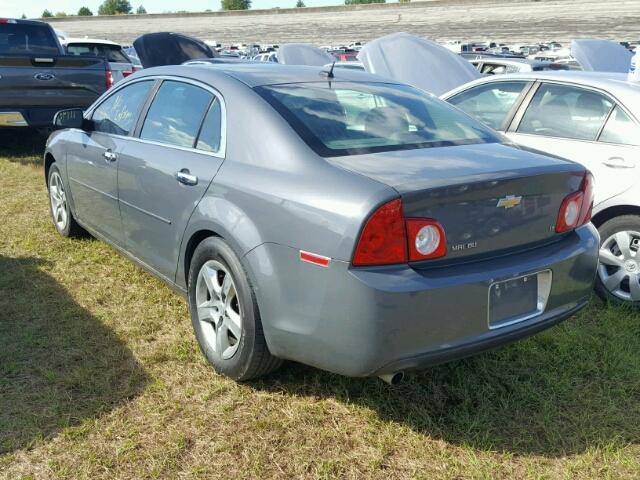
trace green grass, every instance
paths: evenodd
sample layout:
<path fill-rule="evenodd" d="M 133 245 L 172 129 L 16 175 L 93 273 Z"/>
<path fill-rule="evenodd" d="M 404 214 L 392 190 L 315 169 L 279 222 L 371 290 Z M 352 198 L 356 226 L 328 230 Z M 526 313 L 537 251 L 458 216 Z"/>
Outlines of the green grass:
<path fill-rule="evenodd" d="M 157 280 L 132 265 L 106 245 L 93 239 L 69 240 L 57 235 L 50 221 L 41 163 L 43 136 L 0 134 L 0 416 L 0 478 L 136 479 L 147 478 L 504 478 L 640 478 L 640 314 L 624 309 L 605 306 L 595 299 L 587 310 L 559 326 L 534 337 L 476 357 L 411 374 L 403 385 L 394 389 L 376 379 L 349 379 L 290 362 L 268 378 L 241 385 L 215 374 L 201 356 L 194 340 L 185 302 Z"/>

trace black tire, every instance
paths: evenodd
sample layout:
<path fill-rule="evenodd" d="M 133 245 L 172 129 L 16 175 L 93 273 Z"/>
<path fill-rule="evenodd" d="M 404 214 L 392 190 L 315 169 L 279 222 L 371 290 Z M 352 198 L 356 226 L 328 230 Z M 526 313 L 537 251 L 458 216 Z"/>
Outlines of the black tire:
<path fill-rule="evenodd" d="M 195 250 L 191 261 L 188 278 L 188 295 L 191 318 L 196 338 L 203 353 L 217 372 L 225 375 L 237 381 L 244 381 L 265 375 L 277 369 L 283 361 L 273 356 L 268 349 L 264 336 L 257 302 L 246 272 L 237 256 L 228 244 L 218 237 L 209 237 L 202 241 Z M 203 266 L 210 261 L 219 262 L 227 271 L 231 273 L 241 314 L 242 329 L 235 353 L 229 358 L 223 358 L 207 340 L 203 328 L 215 328 L 211 324 L 200 321 L 197 311 L 196 292 L 198 277 Z"/>
<path fill-rule="evenodd" d="M 640 232 L 640 216 L 636 215 L 623 215 L 611 219 L 602 224 L 598 229 L 601 237 L 601 246 L 603 246 L 608 239 L 617 233 L 624 231 L 631 232 Z M 640 309 L 640 301 L 636 301 L 626 300 L 612 293 L 606 286 L 598 273 L 595 286 L 595 291 L 604 301 L 616 304 L 629 306 Z M 636 261 L 638 264 L 636 270 L 640 269 L 640 248 L 636 253 Z M 602 262 L 598 269 L 602 268 Z"/>
<path fill-rule="evenodd" d="M 56 220 L 56 216 L 51 196 L 51 190 L 52 180 L 56 174 L 63 187 L 66 196 L 68 192 L 67 186 L 65 185 L 60 172 L 56 164 L 54 162 L 49 169 L 47 181 L 47 188 L 49 195 L 49 205 L 53 223 L 58 233 L 65 237 L 82 237 L 87 236 L 87 232 L 78 224 L 73 215 L 70 208 L 69 202 L 65 200 L 63 209 L 66 213 L 66 224 L 62 227 Z"/>

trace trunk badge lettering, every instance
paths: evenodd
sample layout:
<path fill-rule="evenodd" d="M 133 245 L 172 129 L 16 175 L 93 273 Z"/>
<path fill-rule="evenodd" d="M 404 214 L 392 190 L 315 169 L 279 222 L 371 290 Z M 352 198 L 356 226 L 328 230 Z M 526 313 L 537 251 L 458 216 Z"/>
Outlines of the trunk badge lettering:
<path fill-rule="evenodd" d="M 507 196 L 499 199 L 497 203 L 496 207 L 502 207 L 506 209 L 512 208 L 517 206 L 520 205 L 522 198 L 521 196 L 507 195 Z"/>
<path fill-rule="evenodd" d="M 46 81 L 54 80 L 55 76 L 54 74 L 46 73 L 36 73 L 34 76 L 35 80 Z"/>

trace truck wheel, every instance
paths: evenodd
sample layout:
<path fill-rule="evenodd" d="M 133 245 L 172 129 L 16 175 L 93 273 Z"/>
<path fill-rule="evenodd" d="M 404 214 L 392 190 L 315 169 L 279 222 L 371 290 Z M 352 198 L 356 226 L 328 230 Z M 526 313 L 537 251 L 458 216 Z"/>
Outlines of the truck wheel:
<path fill-rule="evenodd" d="M 194 331 L 201 349 L 216 371 L 238 381 L 243 381 L 265 375 L 277 369 L 281 365 L 282 361 L 270 354 L 264 336 L 258 308 L 254 293 L 244 269 L 235 253 L 223 240 L 217 237 L 210 237 L 200 242 L 193 255 L 189 271 L 188 286 L 189 305 Z"/>
<path fill-rule="evenodd" d="M 599 227 L 601 239 L 600 258 L 595 290 L 603 300 L 615 303 L 629 305 L 640 309 L 640 216 L 634 215 L 624 215 L 609 220 Z"/>

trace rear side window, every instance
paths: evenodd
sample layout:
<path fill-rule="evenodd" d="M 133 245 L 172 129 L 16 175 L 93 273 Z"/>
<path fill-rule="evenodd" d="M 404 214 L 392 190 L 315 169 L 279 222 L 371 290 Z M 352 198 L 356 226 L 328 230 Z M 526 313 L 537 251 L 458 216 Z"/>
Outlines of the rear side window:
<path fill-rule="evenodd" d="M 115 45 L 96 44 L 86 43 L 73 43 L 66 46 L 67 54 L 81 56 L 92 56 L 103 57 L 107 59 L 107 61 L 117 63 L 131 63 L 130 59 L 124 54 L 119 46 Z"/>
<path fill-rule="evenodd" d="M 498 142 L 497 137 L 487 128 L 434 97 L 408 86 L 391 84 L 373 83 L 324 82 L 306 83 L 257 87 L 256 91 L 275 108 L 308 145 L 318 154 L 325 157 L 371 153 L 376 152 L 480 143 Z"/>
<path fill-rule="evenodd" d="M 627 145 L 640 145 L 640 127 L 618 106 L 616 106 L 600 135 L 599 141 L 609 143 Z"/>
<path fill-rule="evenodd" d="M 522 119 L 517 131 L 523 133 L 547 136 L 595 141 L 614 104 L 601 94 L 578 87 L 550 84 L 542 84 L 535 94 Z"/>
<path fill-rule="evenodd" d="M 221 129 L 222 115 L 220 102 L 215 98 L 208 111 L 203 123 L 202 128 L 197 141 L 196 148 L 204 151 L 216 153 L 220 151 L 221 139 Z"/>
<path fill-rule="evenodd" d="M 0 55 L 8 54 L 13 55 L 60 55 L 59 47 L 51 28 L 47 25 L 38 25 L 19 23 L 2 23 L 0 26 Z"/>
<path fill-rule="evenodd" d="M 184 147 L 193 147 L 204 117 L 213 98 L 212 94 L 203 89 L 193 85 L 175 81 L 164 81 L 157 93 L 147 115 L 139 138 Z"/>
<path fill-rule="evenodd" d="M 134 127 L 142 106 L 146 99 L 153 82 L 154 81 L 142 81 L 127 86 L 117 91 L 100 104 L 93 114 L 92 118 L 94 131 L 125 136 L 130 134 Z"/>
<path fill-rule="evenodd" d="M 452 104 L 460 108 L 472 116 L 489 126 L 495 129 L 502 129 L 507 116 L 514 104 L 526 85 L 526 82 L 515 82 L 495 82 L 482 85 L 472 88 L 454 96 L 447 100 Z"/>

